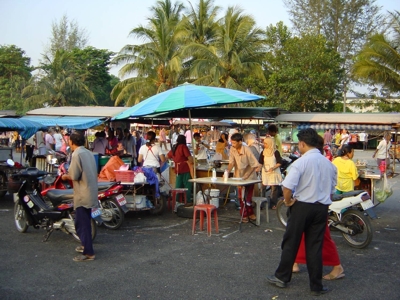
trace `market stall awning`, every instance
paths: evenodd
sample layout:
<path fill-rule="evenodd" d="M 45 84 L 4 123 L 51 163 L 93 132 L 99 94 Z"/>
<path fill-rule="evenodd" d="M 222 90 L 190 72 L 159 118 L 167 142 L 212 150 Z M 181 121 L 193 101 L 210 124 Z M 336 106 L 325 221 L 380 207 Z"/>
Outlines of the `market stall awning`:
<path fill-rule="evenodd" d="M 29 120 L 10 118 L 0 118 L 0 131 L 18 131 L 22 138 L 27 139 L 29 138 L 39 130 L 46 128 L 40 123 L 39 123 Z"/>
<path fill-rule="evenodd" d="M 94 127 L 104 123 L 105 119 L 106 118 L 92 117 L 66 116 L 62 117 L 56 116 L 39 116 L 30 115 L 20 118 L 22 119 L 34 121 L 43 125 L 47 127 L 52 127 L 56 126 L 68 128 L 73 129 L 86 129 Z"/>
<path fill-rule="evenodd" d="M 317 130 L 336 129 L 342 129 L 344 128 L 350 130 L 383 130 L 381 131 L 388 130 L 389 130 L 393 127 L 390 125 L 366 124 L 355 124 L 333 123 L 300 123 L 296 126 L 300 129 L 312 128 Z"/>
<path fill-rule="evenodd" d="M 26 115 L 49 116 L 64 116 L 85 117 L 95 117 L 110 118 L 128 109 L 127 107 L 120 107 L 98 106 L 65 106 L 61 107 L 50 107 L 35 109 L 27 112 Z"/>
<path fill-rule="evenodd" d="M 371 124 L 378 125 L 390 125 L 392 126 L 400 123 L 400 113 L 290 113 L 286 114 L 282 114 L 276 117 L 274 121 L 281 122 L 306 123 L 319 123 L 342 124 L 362 124 L 367 125 Z"/>

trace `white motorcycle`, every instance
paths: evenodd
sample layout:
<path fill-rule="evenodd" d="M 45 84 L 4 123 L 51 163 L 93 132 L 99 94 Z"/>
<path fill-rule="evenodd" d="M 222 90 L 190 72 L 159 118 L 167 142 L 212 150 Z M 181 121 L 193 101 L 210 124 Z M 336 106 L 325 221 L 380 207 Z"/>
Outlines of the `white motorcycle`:
<path fill-rule="evenodd" d="M 366 210 L 374 206 L 369 194 L 363 190 L 357 190 L 340 194 L 333 194 L 332 204 L 329 207 L 328 226 L 340 231 L 347 243 L 352 247 L 361 249 L 367 247 L 372 240 L 373 235 L 371 222 L 364 212 Z M 283 200 L 280 200 L 277 205 L 276 213 L 277 212 L 278 219 L 282 225 L 286 227 L 287 221 L 290 211 L 290 207 L 285 206 Z"/>

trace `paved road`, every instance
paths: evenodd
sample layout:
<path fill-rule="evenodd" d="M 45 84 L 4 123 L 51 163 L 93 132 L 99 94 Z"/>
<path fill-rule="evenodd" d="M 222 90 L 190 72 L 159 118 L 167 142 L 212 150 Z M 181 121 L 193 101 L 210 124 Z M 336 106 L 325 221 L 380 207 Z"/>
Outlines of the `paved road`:
<path fill-rule="evenodd" d="M 96 261 L 80 263 L 73 262 L 74 248 L 78 245 L 72 237 L 60 232 L 55 232 L 46 243 L 41 242 L 44 232 L 30 228 L 26 234 L 17 233 L 13 223 L 13 203 L 9 196 L 0 200 L 0 299 L 131 299 L 135 298 L 148 299 L 310 299 L 306 266 L 301 267 L 302 273 L 293 275 L 289 288 L 281 289 L 266 283 L 265 275 L 273 273 L 279 261 L 283 229 L 278 223 L 275 214 L 271 212 L 271 223 L 267 224 L 263 215 L 260 228 L 246 223 L 242 233 L 238 232 L 238 215 L 233 202 L 219 209 L 220 233 L 208 237 L 204 232 L 191 236 L 191 220 L 178 217 L 169 211 L 158 217 L 142 213 L 128 213 L 121 229 L 114 231 L 100 227 L 95 241 Z M 333 291 L 321 297 L 325 299 L 399 299 L 400 291 L 399 279 L 400 251 L 399 215 L 400 209 L 400 189 L 399 176 L 389 180 L 394 186 L 394 195 L 375 209 L 379 219 L 373 221 L 374 239 L 368 248 L 359 250 L 348 246 L 337 232 L 332 233 L 338 248 L 346 276 L 343 280 L 325 283 Z M 373 151 L 363 152 L 356 152 L 355 159 L 369 159 Z"/>

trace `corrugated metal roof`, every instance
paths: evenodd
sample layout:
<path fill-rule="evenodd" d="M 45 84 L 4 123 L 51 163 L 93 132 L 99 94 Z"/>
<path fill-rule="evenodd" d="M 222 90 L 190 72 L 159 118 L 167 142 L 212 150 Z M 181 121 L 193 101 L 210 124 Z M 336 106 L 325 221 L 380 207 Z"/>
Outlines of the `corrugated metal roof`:
<path fill-rule="evenodd" d="M 276 117 L 274 121 L 280 122 L 308 123 L 307 122 L 313 123 L 319 123 L 352 124 L 374 124 L 391 125 L 400 123 L 400 113 L 361 113 L 359 114 L 355 113 L 291 113 L 287 114 L 282 114 Z"/>
<path fill-rule="evenodd" d="M 128 109 L 128 107 L 119 107 L 97 106 L 81 106 L 77 107 L 66 106 L 62 107 L 53 107 L 43 108 L 32 110 L 27 112 L 26 115 L 59 116 L 76 116 L 97 117 L 110 118 L 121 113 L 122 112 Z"/>

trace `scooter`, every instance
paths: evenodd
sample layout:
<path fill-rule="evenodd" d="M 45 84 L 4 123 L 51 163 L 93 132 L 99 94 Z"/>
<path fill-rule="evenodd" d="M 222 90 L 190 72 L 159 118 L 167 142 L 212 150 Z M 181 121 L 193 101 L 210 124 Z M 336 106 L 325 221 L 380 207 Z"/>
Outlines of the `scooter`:
<path fill-rule="evenodd" d="M 367 247 L 372 240 L 373 236 L 372 226 L 369 218 L 365 215 L 364 211 L 374 206 L 369 194 L 363 190 L 356 190 L 338 195 L 337 193 L 333 195 L 332 203 L 329 207 L 328 224 L 329 228 L 334 228 L 340 231 L 346 242 L 348 244 L 352 247 L 360 249 Z M 284 201 L 279 199 L 276 210 L 278 219 L 283 226 L 286 226 L 288 216 L 290 211 L 290 207 L 285 206 Z"/>
<path fill-rule="evenodd" d="M 11 180 L 9 186 L 9 192 L 13 192 L 17 193 L 17 197 L 15 197 L 14 216 L 16 228 L 20 233 L 25 233 L 30 225 L 37 229 L 42 228 L 46 230 L 43 242 L 47 241 L 54 230 L 60 230 L 73 236 L 78 241 L 80 241 L 75 229 L 74 221 L 73 190 L 57 190 L 49 191 L 46 196 L 48 201 L 48 204 L 43 197 L 42 198 L 39 180 L 50 173 L 38 170 L 37 168 L 29 168 L 11 176 Z M 92 240 L 96 237 L 97 231 L 97 226 L 95 221 L 91 219 Z"/>
<path fill-rule="evenodd" d="M 129 210 L 126 206 L 126 200 L 122 192 L 123 186 L 116 182 L 98 182 L 98 189 L 99 211 L 102 221 L 101 223 L 106 227 L 113 230 L 120 228 L 124 220 L 124 214 Z M 62 190 L 72 189 L 73 187 L 72 181 L 68 181 L 62 180 L 62 175 L 67 173 L 69 165 L 68 163 L 62 163 L 58 168 L 58 172 L 57 176 L 49 177 L 44 180 L 48 187 L 41 192 L 44 199 L 46 199 L 48 192 L 55 189 Z"/>

